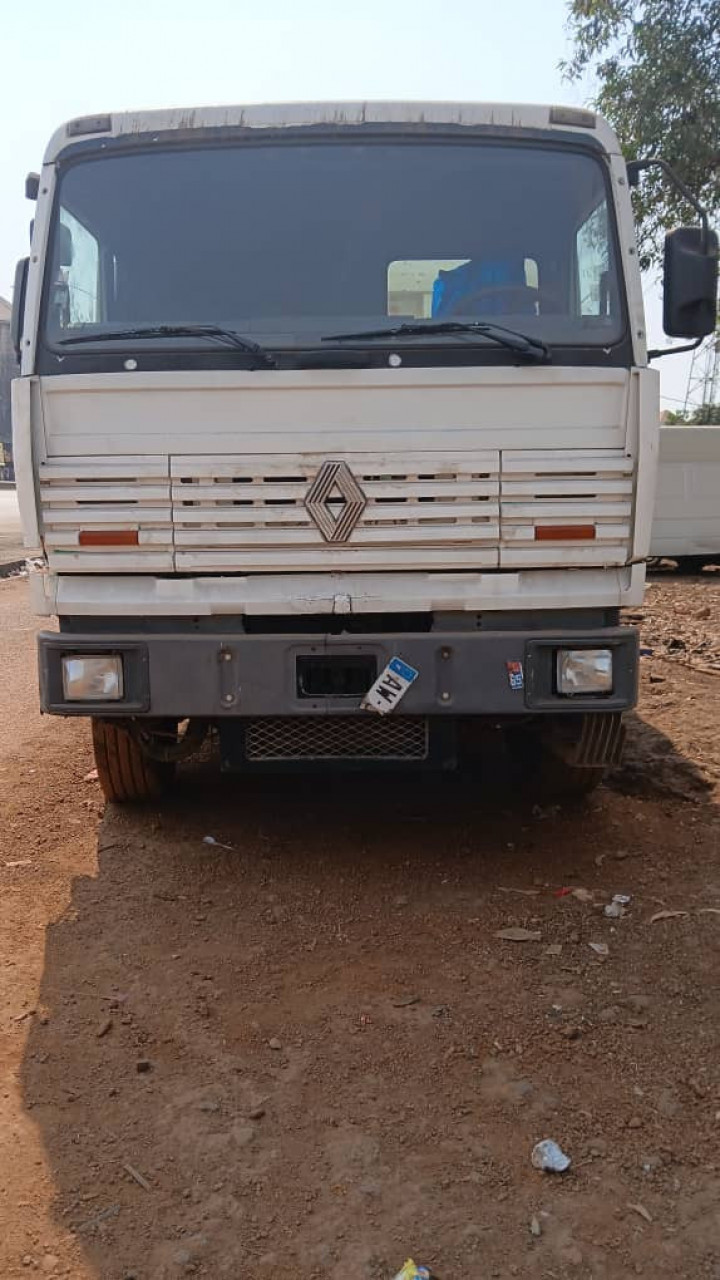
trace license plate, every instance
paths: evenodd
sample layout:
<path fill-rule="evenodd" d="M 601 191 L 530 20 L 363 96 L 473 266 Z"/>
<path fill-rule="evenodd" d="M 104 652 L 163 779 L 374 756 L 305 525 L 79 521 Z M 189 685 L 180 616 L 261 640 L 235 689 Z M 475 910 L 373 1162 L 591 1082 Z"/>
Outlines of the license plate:
<path fill-rule="evenodd" d="M 419 671 L 400 659 L 394 656 L 368 691 L 361 705 L 363 709 L 375 712 L 382 715 L 391 712 L 399 703 L 418 676 Z"/>

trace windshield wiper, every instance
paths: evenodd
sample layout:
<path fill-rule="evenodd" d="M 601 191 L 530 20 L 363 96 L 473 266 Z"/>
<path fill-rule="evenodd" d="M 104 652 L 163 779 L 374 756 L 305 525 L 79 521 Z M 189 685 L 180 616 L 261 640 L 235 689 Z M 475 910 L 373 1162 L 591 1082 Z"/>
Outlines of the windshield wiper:
<path fill-rule="evenodd" d="M 542 341 L 503 326 L 481 322 L 442 321 L 426 323 L 406 323 L 389 328 L 323 336 L 322 341 L 334 341 L 339 342 L 368 339 L 405 337 L 455 333 L 462 334 L 478 334 L 507 348 L 524 358 L 544 362 L 551 359 L 550 348 Z"/>
<path fill-rule="evenodd" d="M 81 334 L 60 339 L 60 345 L 71 345 L 110 341 L 147 340 L 158 338 L 187 338 L 201 337 L 238 350 L 255 357 L 257 363 L 255 367 L 276 368 L 275 358 L 259 344 L 232 329 L 212 324 L 202 325 L 168 325 L 135 327 L 123 330 L 112 330 Z"/>

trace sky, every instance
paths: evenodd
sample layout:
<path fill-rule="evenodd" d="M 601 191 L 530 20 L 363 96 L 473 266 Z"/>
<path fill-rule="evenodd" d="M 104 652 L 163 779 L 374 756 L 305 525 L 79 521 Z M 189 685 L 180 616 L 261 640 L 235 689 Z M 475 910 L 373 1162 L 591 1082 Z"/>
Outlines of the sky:
<path fill-rule="evenodd" d="M 32 7 L 3 5 L 0 67 L 0 294 L 10 299 L 16 259 L 26 255 L 32 207 L 23 197 L 25 173 L 39 168 L 47 140 L 57 125 L 74 116 L 135 108 L 304 100 L 385 99 L 551 102 L 586 105 L 591 86 L 564 84 L 558 64 L 570 52 L 564 0 L 443 0 L 275 0 L 263 7 L 259 0 L 214 0 L 208 5 L 189 0 L 124 0 L 123 5 L 103 5 L 100 0 L 34 0 Z M 685 397 L 690 357 L 676 356 L 660 360 L 662 407 L 679 408 Z M 651 345 L 663 345 L 658 287 L 649 281 L 646 297 Z"/>

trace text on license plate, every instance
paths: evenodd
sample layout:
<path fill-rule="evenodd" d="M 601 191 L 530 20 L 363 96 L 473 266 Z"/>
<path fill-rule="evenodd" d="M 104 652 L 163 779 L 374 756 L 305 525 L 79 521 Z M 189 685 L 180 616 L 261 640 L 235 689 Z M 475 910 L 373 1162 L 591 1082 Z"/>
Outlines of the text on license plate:
<path fill-rule="evenodd" d="M 418 676 L 419 671 L 398 657 L 393 657 L 368 691 L 362 703 L 362 709 L 376 712 L 380 714 L 386 714 L 394 709 Z"/>

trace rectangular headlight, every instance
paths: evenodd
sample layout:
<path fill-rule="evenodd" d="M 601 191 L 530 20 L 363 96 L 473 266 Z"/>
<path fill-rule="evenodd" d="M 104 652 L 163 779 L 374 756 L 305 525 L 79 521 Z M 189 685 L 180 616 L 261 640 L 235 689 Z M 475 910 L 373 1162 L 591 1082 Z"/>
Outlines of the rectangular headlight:
<path fill-rule="evenodd" d="M 115 655 L 101 655 L 93 656 L 63 656 L 62 661 L 63 694 L 66 701 L 116 701 L 122 699 L 124 691 L 122 657 Z"/>
<path fill-rule="evenodd" d="M 558 692 L 567 696 L 577 694 L 612 693 L 613 685 L 612 651 L 608 649 L 580 649 L 578 650 L 558 650 L 557 655 L 557 682 Z"/>

